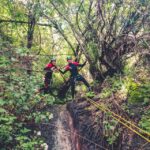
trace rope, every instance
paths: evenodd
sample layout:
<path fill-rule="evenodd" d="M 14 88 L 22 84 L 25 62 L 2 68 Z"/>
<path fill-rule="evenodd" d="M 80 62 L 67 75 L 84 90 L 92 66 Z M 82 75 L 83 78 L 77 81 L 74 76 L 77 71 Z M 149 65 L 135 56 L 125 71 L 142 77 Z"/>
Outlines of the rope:
<path fill-rule="evenodd" d="M 125 119 L 121 116 L 115 113 L 109 109 L 105 106 L 103 105 L 105 104 L 101 105 L 103 104 L 100 105 L 99 103 L 95 103 L 97 104 L 101 107 L 102 107 L 113 114 L 114 115 L 118 117 L 127 123 L 136 128 L 139 130 L 141 130 L 141 131 L 149 136 L 150 136 L 150 133 L 142 129 L 137 126 L 132 122 L 129 122 L 129 121 Z M 93 100 L 93 102 L 94 102 L 94 101 Z"/>
<path fill-rule="evenodd" d="M 142 138 L 146 140 L 146 141 L 150 143 L 150 139 L 149 139 L 142 135 L 142 134 L 131 127 L 129 125 L 136 127 L 134 126 L 136 126 L 137 129 L 139 129 L 149 136 L 149 133 L 141 129 L 135 125 L 132 123 L 128 121 L 122 117 L 117 114 L 113 112 L 109 109 L 104 106 L 101 105 L 90 99 L 86 99 L 91 103 L 97 108 L 105 112 L 106 113 L 108 111 L 112 113 L 114 115 L 111 115 L 112 117 L 126 127 L 138 135 Z M 121 119 L 124 121 L 119 120 Z M 119 118 L 120 119 L 117 118 L 118 116 Z"/>
<path fill-rule="evenodd" d="M 110 111 L 112 114 L 118 117 L 127 123 L 136 128 L 139 130 L 141 130 L 141 131 L 149 136 L 150 136 L 150 133 L 142 129 L 137 126 L 132 122 L 129 122 L 129 121 L 125 119 L 121 116 L 115 113 L 106 107 L 104 106 L 106 110 Z"/>

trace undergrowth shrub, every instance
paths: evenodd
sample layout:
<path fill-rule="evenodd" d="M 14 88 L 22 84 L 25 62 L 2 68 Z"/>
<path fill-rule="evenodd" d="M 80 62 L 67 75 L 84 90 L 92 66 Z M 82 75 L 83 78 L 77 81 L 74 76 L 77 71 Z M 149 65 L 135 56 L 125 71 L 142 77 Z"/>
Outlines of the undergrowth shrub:
<path fill-rule="evenodd" d="M 145 105 L 150 103 L 150 85 L 149 83 L 145 83 L 141 84 L 140 85 L 135 83 L 131 83 L 128 91 L 128 96 L 129 94 L 128 98 L 128 102 L 132 104 L 137 103 L 141 103 Z"/>
<path fill-rule="evenodd" d="M 29 128 L 29 124 L 37 125 L 42 122 L 48 122 L 52 118 L 52 114 L 50 112 L 46 112 L 41 109 L 45 108 L 48 105 L 52 105 L 55 100 L 54 96 L 47 95 L 43 95 L 36 92 L 40 85 L 41 80 L 42 79 L 38 77 L 37 72 L 33 72 L 32 75 L 28 75 L 25 69 L 21 69 L 20 64 L 16 64 L 11 60 L 17 60 L 16 53 L 12 51 L 12 53 L 5 53 L 1 58 L 1 70 L 3 73 L 0 83 L 1 85 L 1 89 L 2 93 L 0 95 L 0 149 L 4 150 L 9 149 L 20 149 L 29 150 L 40 148 L 42 149 L 41 144 L 44 142 L 42 138 L 33 133 L 33 129 Z"/>
<path fill-rule="evenodd" d="M 150 110 L 149 110 L 147 111 L 146 111 L 144 115 L 142 117 L 139 123 L 140 126 L 145 130 L 150 133 Z"/>

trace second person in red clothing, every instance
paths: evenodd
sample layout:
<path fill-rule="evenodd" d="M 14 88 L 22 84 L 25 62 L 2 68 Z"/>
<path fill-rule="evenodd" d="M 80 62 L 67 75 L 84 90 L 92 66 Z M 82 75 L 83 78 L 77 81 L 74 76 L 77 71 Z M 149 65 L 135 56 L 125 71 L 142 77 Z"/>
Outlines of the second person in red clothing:
<path fill-rule="evenodd" d="M 59 69 L 59 71 L 63 74 L 64 74 L 68 71 L 70 71 L 71 75 L 70 76 L 70 80 L 69 78 L 71 87 L 72 98 L 74 98 L 75 90 L 75 82 L 78 81 L 82 81 L 87 87 L 90 92 L 91 90 L 89 83 L 85 80 L 85 78 L 83 76 L 78 73 L 78 67 L 83 67 L 86 63 L 86 62 L 82 64 L 77 63 L 79 62 L 74 62 L 71 57 L 72 56 L 68 56 L 67 59 L 68 64 L 63 71 Z"/>
<path fill-rule="evenodd" d="M 51 88 L 52 80 L 52 75 L 55 70 L 57 70 L 56 63 L 56 59 L 54 58 L 52 58 L 49 63 L 48 63 L 44 69 L 46 71 L 44 79 L 44 93 L 49 93 Z"/>

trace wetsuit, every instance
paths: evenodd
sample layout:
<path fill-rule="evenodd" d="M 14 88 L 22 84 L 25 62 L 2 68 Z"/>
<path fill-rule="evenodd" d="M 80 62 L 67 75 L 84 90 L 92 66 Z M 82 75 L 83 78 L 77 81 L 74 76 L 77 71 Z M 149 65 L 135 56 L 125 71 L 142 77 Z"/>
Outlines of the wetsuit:
<path fill-rule="evenodd" d="M 83 76 L 78 73 L 78 67 L 82 67 L 87 63 L 85 62 L 84 64 L 80 64 L 77 62 L 72 62 L 74 63 L 70 63 L 66 66 L 64 71 L 60 70 L 60 72 L 64 74 L 68 71 L 70 71 L 71 75 L 69 80 L 70 80 L 71 89 L 72 95 L 73 99 L 74 98 L 75 90 L 75 82 L 78 81 L 82 81 L 88 88 L 89 90 L 90 88 L 90 86 Z"/>
<path fill-rule="evenodd" d="M 49 63 L 49 65 L 48 63 L 44 69 L 46 72 L 44 79 L 44 83 L 45 93 L 49 92 L 50 86 L 52 82 L 52 78 L 53 70 L 54 69 L 57 67 L 51 63 Z"/>

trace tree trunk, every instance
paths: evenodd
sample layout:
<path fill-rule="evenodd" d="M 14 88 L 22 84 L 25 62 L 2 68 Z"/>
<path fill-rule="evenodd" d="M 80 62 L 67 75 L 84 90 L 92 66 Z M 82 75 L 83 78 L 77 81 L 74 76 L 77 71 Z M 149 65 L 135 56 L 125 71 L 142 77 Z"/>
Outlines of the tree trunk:
<path fill-rule="evenodd" d="M 31 13 L 29 13 L 28 20 L 28 28 L 27 41 L 27 48 L 30 49 L 31 49 L 33 40 L 33 38 L 35 23 L 36 23 L 34 15 Z"/>
<path fill-rule="evenodd" d="M 27 48 L 30 49 L 32 48 L 33 40 L 34 30 L 36 21 L 34 20 L 36 20 L 34 15 L 30 12 L 29 11 L 28 20 L 28 26 L 27 41 Z M 32 61 L 29 60 L 26 65 L 28 66 L 26 67 L 30 69 L 28 71 L 27 69 L 27 73 L 30 75 L 31 75 L 32 65 Z"/>
<path fill-rule="evenodd" d="M 94 81 L 95 80 L 96 80 L 100 82 L 103 82 L 104 78 L 102 72 L 101 74 L 101 70 L 95 65 L 97 64 L 90 64 L 90 66 L 89 70 Z"/>

